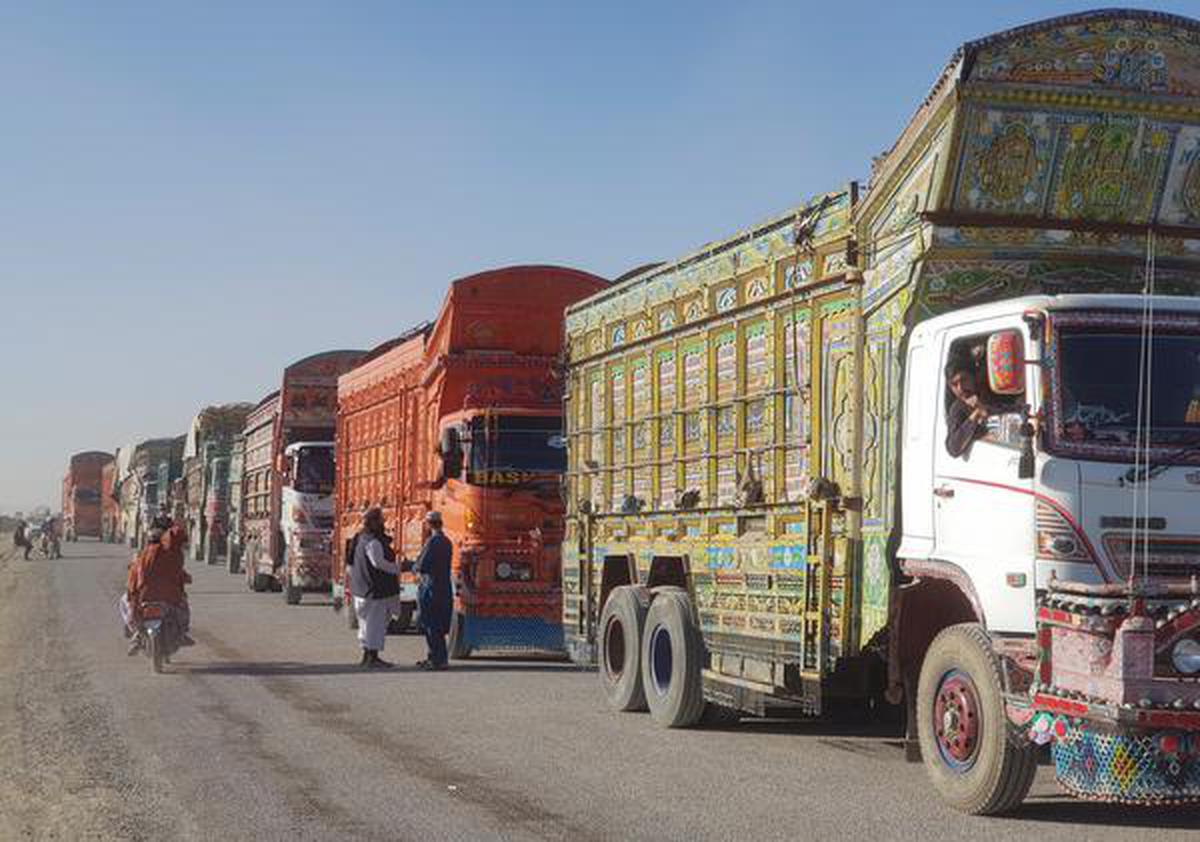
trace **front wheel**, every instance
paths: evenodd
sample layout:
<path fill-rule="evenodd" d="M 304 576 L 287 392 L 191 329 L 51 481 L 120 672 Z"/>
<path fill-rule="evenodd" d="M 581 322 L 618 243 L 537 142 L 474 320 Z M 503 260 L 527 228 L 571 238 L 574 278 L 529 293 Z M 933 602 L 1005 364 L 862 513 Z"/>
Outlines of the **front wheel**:
<path fill-rule="evenodd" d="M 302 590 L 291 582 L 290 577 L 286 577 L 282 585 L 282 590 L 284 595 L 285 603 L 290 606 L 299 605 L 302 598 Z"/>
<path fill-rule="evenodd" d="M 952 807 L 972 815 L 992 815 L 1007 812 L 1019 806 L 1028 792 L 1036 770 L 1036 754 L 1031 744 L 1012 732 L 1005 712 L 1001 665 L 982 626 L 970 623 L 946 627 L 932 642 L 923 661 L 917 692 L 917 717 L 923 762 L 934 786 Z"/>
<path fill-rule="evenodd" d="M 388 634 L 395 635 L 405 634 L 411 626 L 414 612 L 414 606 L 410 603 L 401 603 L 398 614 L 390 620 L 388 628 Z"/>

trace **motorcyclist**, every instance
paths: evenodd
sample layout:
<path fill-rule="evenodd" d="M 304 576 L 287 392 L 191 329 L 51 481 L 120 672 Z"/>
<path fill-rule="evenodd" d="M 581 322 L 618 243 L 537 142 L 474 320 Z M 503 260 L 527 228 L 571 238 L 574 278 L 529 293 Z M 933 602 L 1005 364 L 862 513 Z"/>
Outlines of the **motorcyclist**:
<path fill-rule="evenodd" d="M 147 546 L 139 555 L 130 571 L 127 584 L 128 603 L 135 622 L 140 623 L 143 605 L 153 602 L 169 605 L 173 611 L 181 633 L 181 645 L 191 645 L 193 642 L 187 633 L 190 625 L 190 613 L 184 586 L 191 583 L 191 576 L 183 569 L 182 546 L 187 540 L 182 528 L 173 525 L 165 532 L 157 527 L 151 530 Z M 142 636 L 136 636 L 130 647 L 129 654 L 135 654 L 142 646 Z"/>

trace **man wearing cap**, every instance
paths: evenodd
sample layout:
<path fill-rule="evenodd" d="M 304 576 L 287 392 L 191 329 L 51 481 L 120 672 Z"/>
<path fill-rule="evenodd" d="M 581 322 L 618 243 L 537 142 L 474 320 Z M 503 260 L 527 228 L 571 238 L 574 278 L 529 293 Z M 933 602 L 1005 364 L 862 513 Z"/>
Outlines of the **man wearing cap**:
<path fill-rule="evenodd" d="M 430 511 L 424 519 L 431 533 L 422 550 L 415 567 L 420 577 L 418 596 L 420 623 L 427 642 L 428 658 L 417 663 L 419 667 L 431 670 L 445 670 L 449 664 L 445 636 L 449 631 L 452 612 L 452 592 L 450 580 L 452 549 L 449 539 L 444 535 L 442 517 L 438 511 Z"/>

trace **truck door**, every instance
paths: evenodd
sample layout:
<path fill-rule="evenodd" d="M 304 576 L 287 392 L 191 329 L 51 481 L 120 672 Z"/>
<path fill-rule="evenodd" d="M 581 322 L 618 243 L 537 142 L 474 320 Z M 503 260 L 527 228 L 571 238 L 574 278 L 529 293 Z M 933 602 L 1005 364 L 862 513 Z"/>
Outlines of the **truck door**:
<path fill-rule="evenodd" d="M 1025 348 L 1029 344 L 1022 325 L 978 323 L 944 333 L 936 412 L 933 483 L 934 513 L 934 559 L 957 566 L 971 580 L 989 630 L 1032 633 L 1034 612 L 1034 531 L 1035 501 L 1032 479 L 1019 479 L 1022 411 L 1035 384 L 1030 381 L 1021 394 L 1001 395 L 992 392 L 988 382 L 987 355 L 989 335 L 1002 330 L 1017 331 Z M 987 420 L 958 456 L 951 453 L 948 438 L 956 402 L 961 402 L 952 389 L 950 368 L 960 374 L 954 385 L 963 393 L 963 369 L 973 381 L 969 386 L 987 411 Z"/>

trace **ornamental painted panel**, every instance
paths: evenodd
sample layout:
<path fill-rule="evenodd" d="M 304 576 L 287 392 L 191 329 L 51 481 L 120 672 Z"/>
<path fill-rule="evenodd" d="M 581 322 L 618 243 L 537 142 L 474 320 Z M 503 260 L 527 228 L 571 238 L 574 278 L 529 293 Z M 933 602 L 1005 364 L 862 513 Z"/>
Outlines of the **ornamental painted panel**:
<path fill-rule="evenodd" d="M 708 392 L 707 385 L 705 350 L 703 343 L 698 343 L 688 346 L 683 350 L 684 406 L 698 406 L 706 401 Z"/>
<path fill-rule="evenodd" d="M 717 400 L 724 400 L 732 397 L 736 394 L 738 386 L 736 332 L 730 331 L 715 338 L 715 352 L 716 392 Z"/>
<path fill-rule="evenodd" d="M 1051 171 L 1056 134 L 1051 115 L 1010 110 L 973 108 L 969 112 L 964 138 L 964 148 L 955 205 L 974 212 L 1002 215 L 1036 215 L 1041 213 Z"/>
<path fill-rule="evenodd" d="M 1143 223 L 1152 219 L 1156 194 L 1166 167 L 1171 148 L 1171 132 L 1164 126 L 1131 118 L 1119 119 L 1109 116 L 1104 122 L 1065 125 L 1061 131 L 1058 170 L 1050 214 L 1060 218 L 1079 218 L 1090 221 L 1117 221 Z"/>
<path fill-rule="evenodd" d="M 974 80 L 1044 86 L 1070 86 L 1139 94 L 1161 94 L 1200 97 L 1200 32 L 1125 10 L 1103 19 L 1096 16 L 1053 27 L 1037 28 L 1015 37 L 1001 36 L 977 52 L 970 78 Z"/>
<path fill-rule="evenodd" d="M 1200 224 L 1200 127 L 1190 126 L 1181 128 L 1176 138 L 1175 151 L 1159 216 L 1161 222 L 1178 225 Z"/>
<path fill-rule="evenodd" d="M 667 412 L 675 408 L 676 398 L 676 366 L 674 353 L 660 353 L 657 364 L 658 380 L 658 412 Z"/>
<path fill-rule="evenodd" d="M 768 350 L 768 334 L 766 322 L 761 322 L 745 328 L 745 394 L 754 394 L 769 389 L 771 371 Z"/>

